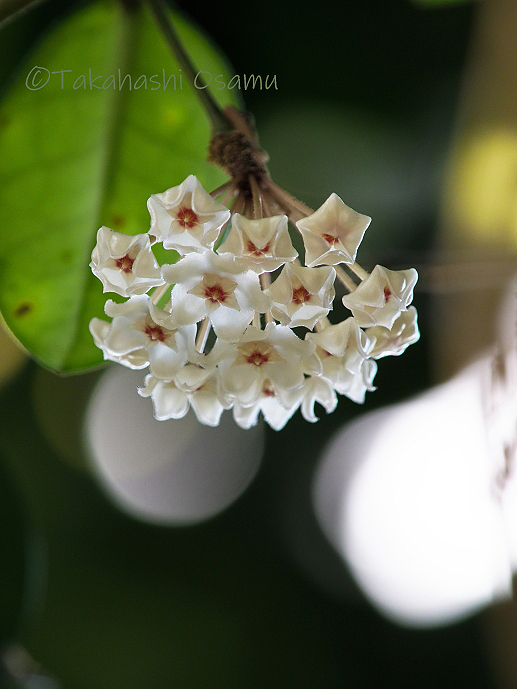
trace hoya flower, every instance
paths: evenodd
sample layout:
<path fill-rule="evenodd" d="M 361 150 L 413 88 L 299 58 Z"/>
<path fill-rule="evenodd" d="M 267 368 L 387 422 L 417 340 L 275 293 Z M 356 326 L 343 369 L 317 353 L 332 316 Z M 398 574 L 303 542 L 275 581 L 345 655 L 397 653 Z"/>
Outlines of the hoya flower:
<path fill-rule="evenodd" d="M 363 404 L 365 400 L 366 392 L 375 390 L 377 388 L 373 385 L 373 381 L 377 372 L 377 362 L 371 359 L 364 359 L 360 364 L 357 371 L 352 372 L 345 368 L 340 377 L 339 384 L 335 386 L 336 391 L 358 404 Z"/>
<path fill-rule="evenodd" d="M 144 387 L 137 390 L 142 397 L 152 397 L 155 418 L 159 420 L 176 419 L 183 418 L 191 406 L 201 424 L 212 426 L 218 426 L 223 409 L 229 408 L 230 404 L 221 393 L 213 369 L 205 370 L 191 363 L 183 367 L 173 381 L 161 380 L 152 375 L 146 376 Z"/>
<path fill-rule="evenodd" d="M 409 345 L 417 342 L 420 336 L 417 321 L 417 312 L 414 306 L 410 306 L 407 310 L 402 312 L 394 322 L 391 330 L 382 326 L 375 326 L 366 330 L 367 335 L 373 340 L 375 340 L 375 345 L 370 354 L 371 358 L 378 359 L 390 355 L 401 355 Z"/>
<path fill-rule="evenodd" d="M 220 252 L 231 252 L 237 257 L 245 259 L 249 268 L 258 273 L 265 271 L 270 272 L 275 270 L 285 263 L 295 260 L 298 255 L 292 244 L 288 230 L 288 220 L 286 215 L 280 215 L 258 219 L 249 219 L 235 212 L 232 218 L 232 224 L 228 236 L 219 249 Z"/>
<path fill-rule="evenodd" d="M 330 325 L 319 333 L 308 333 L 306 337 L 317 345 L 316 356 L 320 359 L 323 370 L 322 377 L 330 382 L 333 387 L 338 393 L 346 396 L 358 403 L 364 403 L 366 390 L 374 390 L 373 381 L 377 368 L 376 363 L 368 358 L 375 342 L 363 331 L 359 327 L 354 318 L 351 317 L 336 325 Z"/>
<path fill-rule="evenodd" d="M 147 295 L 136 296 L 121 304 L 108 300 L 105 307 L 106 314 L 114 319 L 107 328 L 100 319 L 93 319 L 90 329 L 97 339 L 98 346 L 103 350 L 105 359 L 117 361 L 133 368 L 141 368 L 146 353 L 146 364 L 150 364 L 151 372 L 158 378 L 170 380 L 188 360 L 189 352 L 194 349 L 195 326 L 176 327 L 169 313 L 155 306 Z"/>
<path fill-rule="evenodd" d="M 334 192 L 318 210 L 307 217 L 300 220 L 295 224 L 302 234 L 306 253 L 305 264 L 310 267 L 321 264 L 334 265 L 340 263 L 354 263 L 358 247 L 371 221 L 370 217 L 358 213 L 346 205 Z"/>
<path fill-rule="evenodd" d="M 344 359 L 348 368 L 355 371 L 356 361 L 370 357 L 374 342 L 359 326 L 357 322 L 353 317 L 350 317 L 337 324 L 328 326 L 320 332 L 311 333 L 307 333 L 306 338 L 315 344 L 323 353 L 324 360 L 330 355 L 336 358 Z M 317 356 L 322 356 L 320 351 Z"/>
<path fill-rule="evenodd" d="M 413 290 L 418 278 L 417 270 L 413 269 L 398 271 L 391 271 L 377 264 L 369 276 L 359 284 L 357 288 L 349 294 L 343 297 L 343 304 L 351 310 L 358 324 L 363 327 L 380 326 L 391 329 L 395 321 L 411 302 L 413 297 Z"/>
<path fill-rule="evenodd" d="M 270 300 L 261 290 L 258 276 L 252 270 L 246 269 L 242 262 L 236 260 L 229 254 L 218 255 L 208 250 L 201 253 L 191 253 L 173 265 L 164 265 L 161 273 L 167 282 L 176 283 L 171 294 L 172 305 L 171 310 L 175 322 L 181 325 L 195 323 L 208 316 L 218 337 L 226 341 L 236 341 L 241 337 L 256 312 L 263 313 L 270 308 Z"/>
<path fill-rule="evenodd" d="M 282 391 L 283 402 L 280 398 L 279 391 L 267 377 L 262 382 L 262 386 L 258 397 L 254 403 L 248 406 L 244 406 L 236 399 L 233 408 L 234 421 L 242 428 L 248 429 L 257 424 L 259 415 L 261 412 L 265 420 L 274 430 L 281 430 L 299 407 L 303 395 L 299 390 L 287 395 L 286 391 Z"/>
<path fill-rule="evenodd" d="M 217 342 L 210 355 L 217 363 L 223 387 L 228 394 L 232 396 L 243 406 L 251 406 L 256 402 L 260 395 L 266 380 L 270 381 L 276 394 L 282 399 L 284 391 L 295 390 L 304 384 L 304 370 L 309 367 L 318 371 L 318 363 L 313 356 L 314 345 L 297 337 L 290 328 L 270 322 L 262 331 L 250 325 L 237 344 L 229 345 Z"/>
<path fill-rule="evenodd" d="M 124 297 L 143 294 L 153 287 L 158 286 L 164 283 L 160 273 L 160 268 L 151 250 L 149 234 L 129 235 L 117 232 L 104 226 L 97 231 L 97 242 L 92 253 L 90 267 L 94 275 L 100 279 L 103 284 L 103 292 L 114 292 Z"/>
<path fill-rule="evenodd" d="M 104 360 L 118 363 L 132 369 L 141 369 L 149 366 L 149 360 L 147 351 L 144 347 L 122 354 L 116 354 L 108 350 L 104 344 L 111 330 L 111 323 L 98 318 L 92 318 L 89 325 L 89 329 L 94 339 L 96 346 L 103 351 Z"/>
<path fill-rule="evenodd" d="M 303 326 L 310 329 L 324 316 L 326 316 L 331 308 L 335 293 L 334 287 L 335 271 L 332 267 L 307 268 L 294 265 L 286 264 L 279 276 L 265 292 L 271 297 L 272 303 L 271 312 L 273 317 L 281 323 L 293 327 Z"/>
<path fill-rule="evenodd" d="M 314 411 L 314 406 L 316 402 L 323 406 L 327 414 L 333 412 L 337 405 L 337 397 L 331 384 L 324 377 L 311 376 L 306 379 L 301 391 L 301 412 L 303 417 L 308 421 L 313 423 L 319 420 Z"/>
<path fill-rule="evenodd" d="M 215 201 L 205 190 L 194 175 L 190 175 L 183 183 L 162 193 L 152 195 L 148 201 L 148 207 L 151 218 L 151 226 L 148 233 L 163 243 L 164 249 L 174 249 L 183 255 L 191 251 L 202 251 L 207 248 L 212 249 L 219 235 L 221 229 L 230 217 L 230 211 L 224 206 Z"/>

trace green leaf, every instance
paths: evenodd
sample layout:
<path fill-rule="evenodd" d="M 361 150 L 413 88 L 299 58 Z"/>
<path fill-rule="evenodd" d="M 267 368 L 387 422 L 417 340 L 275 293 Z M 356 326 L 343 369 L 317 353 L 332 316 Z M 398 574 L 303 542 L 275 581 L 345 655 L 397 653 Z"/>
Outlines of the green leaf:
<path fill-rule="evenodd" d="M 145 7 L 129 11 L 120 3 L 106 0 L 92 4 L 63 21 L 31 55 L 0 108 L 0 310 L 11 331 L 39 362 L 56 371 L 75 371 L 100 364 L 103 358 L 93 342 L 87 326 L 93 316 L 101 317 L 107 296 L 88 266 L 97 230 L 102 224 L 132 234 L 148 231 L 147 197 L 180 183 L 189 174 L 196 174 L 208 190 L 224 181 L 224 174 L 205 161 L 210 127 L 193 88 L 186 80 Z M 214 79 L 220 74 L 228 84 L 228 68 L 200 32 L 175 15 L 175 25 L 195 65 Z M 235 102 L 236 92 L 224 88 L 212 91 L 222 106 Z"/>

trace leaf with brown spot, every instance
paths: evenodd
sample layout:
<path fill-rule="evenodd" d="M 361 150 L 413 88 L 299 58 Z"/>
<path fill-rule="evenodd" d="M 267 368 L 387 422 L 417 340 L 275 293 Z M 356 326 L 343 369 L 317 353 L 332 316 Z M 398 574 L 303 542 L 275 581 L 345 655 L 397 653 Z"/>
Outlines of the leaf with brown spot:
<path fill-rule="evenodd" d="M 205 187 L 214 188 L 224 181 L 224 175 L 206 161 L 210 125 L 185 77 L 179 89 L 179 68 L 143 3 L 128 11 L 128 5 L 114 0 L 100 0 L 80 9 L 57 26 L 30 56 L 0 107 L 0 122 L 4 123 L 0 137 L 0 309 L 10 329 L 35 358 L 49 368 L 59 371 L 81 370 L 102 363 L 102 353 L 95 347 L 87 325 L 93 316 L 104 318 L 106 295 L 88 267 L 98 228 L 113 221 L 129 234 L 148 232 L 150 222 L 146 204 L 149 196 L 182 182 L 190 174 L 196 174 Z M 228 68 L 206 39 L 184 20 L 176 16 L 175 25 L 195 64 L 214 75 L 222 74 L 228 83 Z M 74 80 L 85 74 L 87 84 L 89 69 L 103 81 L 110 75 L 132 75 L 132 84 L 142 75 L 147 76 L 147 88 L 73 89 Z M 51 71 L 70 69 L 70 73 L 51 75 L 46 87 L 31 91 L 24 81 L 35 64 Z M 213 92 L 222 106 L 235 102 L 236 92 L 226 89 Z M 177 90 L 173 90 L 173 78 L 164 90 L 163 76 L 177 78 Z M 176 255 L 169 251 L 168 262 L 173 262 Z"/>

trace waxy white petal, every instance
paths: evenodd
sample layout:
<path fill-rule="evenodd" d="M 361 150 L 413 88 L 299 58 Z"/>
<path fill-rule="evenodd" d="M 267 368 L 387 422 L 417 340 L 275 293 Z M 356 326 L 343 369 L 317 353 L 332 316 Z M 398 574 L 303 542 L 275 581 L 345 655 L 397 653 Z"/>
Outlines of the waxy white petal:
<path fill-rule="evenodd" d="M 334 192 L 317 211 L 305 218 L 299 220 L 296 224 L 303 237 L 306 251 L 305 264 L 310 267 L 321 264 L 334 265 L 340 263 L 354 263 L 358 247 L 372 218 L 358 213 L 346 205 Z"/>
<path fill-rule="evenodd" d="M 270 299 L 262 291 L 258 277 L 253 271 L 246 269 L 243 263 L 235 261 L 229 254 L 218 255 L 210 251 L 186 256 L 176 264 L 163 266 L 162 273 L 167 281 L 176 283 L 171 294 L 172 305 L 171 310 L 174 320 L 179 323 L 194 323 L 209 315 L 217 336 L 227 341 L 238 341 L 253 318 L 255 311 L 263 313 L 270 309 Z M 217 283 L 217 275 L 221 279 Z"/>
<path fill-rule="evenodd" d="M 333 389 L 329 382 L 322 378 L 315 377 L 311 377 L 306 379 L 305 383 L 302 389 L 303 394 L 303 398 L 301 406 L 301 411 L 304 418 L 308 421 L 313 423 L 319 420 L 314 411 L 314 405 L 317 402 L 324 407 L 326 413 L 331 413 L 337 405 L 337 398 Z"/>
<path fill-rule="evenodd" d="M 220 248 L 220 252 L 229 252 L 237 257 L 245 260 L 248 267 L 258 273 L 266 271 L 270 272 L 275 270 L 285 263 L 295 260 L 298 255 L 292 244 L 289 234 L 287 216 L 282 215 L 252 220 L 235 213 L 232 217 L 232 224 L 229 234 Z"/>
<path fill-rule="evenodd" d="M 369 337 L 375 340 L 375 345 L 370 354 L 371 358 L 378 359 L 390 355 L 401 355 L 409 345 L 418 341 L 420 336 L 417 321 L 417 312 L 414 306 L 410 306 L 406 311 L 402 312 L 400 316 L 395 320 L 391 329 L 380 326 L 369 328 L 365 331 Z"/>
<path fill-rule="evenodd" d="M 319 268 L 306 268 L 294 265 L 286 264 L 279 276 L 265 292 L 272 300 L 271 314 L 284 325 L 295 327 L 302 326 L 312 329 L 317 322 L 330 311 L 335 294 L 334 288 L 335 270 L 330 267 L 323 266 Z"/>
<path fill-rule="evenodd" d="M 98 318 L 94 318 L 90 320 L 89 328 L 95 343 L 98 348 L 102 349 L 104 361 L 113 361 L 132 369 L 141 369 L 147 367 L 149 363 L 147 351 L 143 348 L 134 350 L 122 355 L 118 355 L 114 354 L 107 349 L 105 345 L 106 338 L 110 330 L 111 324 Z"/>
<path fill-rule="evenodd" d="M 259 397 L 265 379 L 269 380 L 275 388 L 291 390 L 301 387 L 304 382 L 304 367 L 306 359 L 310 357 L 314 350 L 314 344 L 299 339 L 289 328 L 270 322 L 263 331 L 250 326 L 242 336 L 240 343 L 227 348 L 222 346 L 214 347 L 213 355 L 221 373 L 221 382 L 227 393 L 235 397 L 242 406 L 249 406 L 255 403 Z"/>
<path fill-rule="evenodd" d="M 162 243 L 166 249 L 174 249 L 182 255 L 191 251 L 202 251 L 206 249 L 212 249 L 222 227 L 230 216 L 230 211 L 224 206 L 215 201 L 204 189 L 194 175 L 190 175 L 183 183 L 162 193 L 152 195 L 148 201 L 148 207 L 151 217 L 151 227 L 148 233 Z"/>
<path fill-rule="evenodd" d="M 211 426 L 217 426 L 219 422 L 222 412 L 228 406 L 222 404 L 216 391 L 217 385 L 210 380 L 206 380 L 197 388 L 193 390 L 185 390 L 175 381 L 159 380 L 152 375 L 148 375 L 145 380 L 145 386 L 138 391 L 141 396 L 152 398 L 155 416 L 158 420 L 177 419 L 184 417 L 191 405 L 200 423 Z"/>
<path fill-rule="evenodd" d="M 160 268 L 151 249 L 149 236 L 147 234 L 131 235 L 117 232 L 103 225 L 98 231 L 96 245 L 92 253 L 90 267 L 94 275 L 103 282 L 103 292 L 114 292 L 125 297 L 143 294 L 153 287 L 164 284 L 160 272 Z"/>
<path fill-rule="evenodd" d="M 418 278 L 417 270 L 413 269 L 398 271 L 392 271 L 377 265 L 368 278 L 362 281 L 354 291 L 343 297 L 343 304 L 351 310 L 359 325 L 363 327 L 367 327 L 379 325 L 390 329 L 402 311 L 407 310 L 407 306 L 411 303 L 413 296 L 413 290 Z"/>
<path fill-rule="evenodd" d="M 145 349 L 152 373 L 158 378 L 171 379 L 186 362 L 190 353 L 194 348 L 196 329 L 195 325 L 176 327 L 169 313 L 155 306 L 147 295 L 133 297 L 121 304 L 108 300 L 105 307 L 106 313 L 114 318 L 112 323 L 101 329 L 95 320 L 93 327 L 97 337 L 96 342 L 104 351 L 107 358 L 115 360 L 128 360 L 129 355 L 133 355 L 131 361 L 135 359 L 135 353 Z M 142 355 L 138 354 L 137 362 L 141 360 Z"/>

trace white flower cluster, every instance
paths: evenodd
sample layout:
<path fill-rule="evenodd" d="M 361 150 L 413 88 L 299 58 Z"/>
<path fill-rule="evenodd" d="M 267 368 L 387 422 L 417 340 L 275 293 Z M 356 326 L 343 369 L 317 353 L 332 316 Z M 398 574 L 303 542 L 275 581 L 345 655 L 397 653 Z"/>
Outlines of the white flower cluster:
<path fill-rule="evenodd" d="M 128 298 L 123 304 L 108 300 L 104 309 L 111 322 L 93 318 L 89 329 L 105 358 L 135 369 L 150 368 L 139 394 L 152 398 L 156 419 L 182 418 L 191 406 L 202 424 L 217 425 L 223 410 L 232 408 L 235 421 L 245 429 L 257 423 L 259 412 L 274 429 L 281 429 L 299 407 L 307 421 L 317 421 L 313 406 L 318 402 L 330 413 L 337 406 L 336 392 L 360 403 L 372 387 L 379 357 L 400 354 L 419 337 L 415 309 L 409 306 L 417 276 L 415 269 L 393 271 L 377 265 L 370 275 L 355 263 L 356 252 L 371 219 L 348 208 L 335 193 L 314 213 L 275 186 L 260 190 L 255 183 L 245 194 L 229 183 L 209 195 L 192 174 L 180 185 L 148 199 L 151 224 L 148 234 L 129 236 L 104 227 L 99 230 L 90 266 L 106 291 Z M 353 315 L 333 326 L 327 318 L 335 297 L 334 284 L 336 276 L 349 292 L 342 301 Z M 150 247 L 157 241 L 181 254 L 175 264 L 159 266 Z M 301 232 L 305 247 L 305 266 L 301 265 L 288 232 L 288 220 Z M 233 202 L 232 211 L 215 200 L 220 196 Z M 350 276 L 339 264 L 346 264 Z"/>

